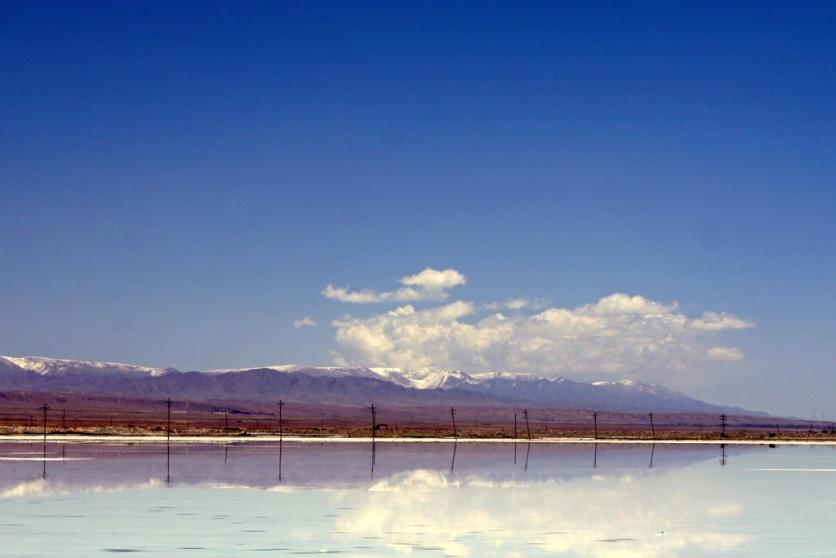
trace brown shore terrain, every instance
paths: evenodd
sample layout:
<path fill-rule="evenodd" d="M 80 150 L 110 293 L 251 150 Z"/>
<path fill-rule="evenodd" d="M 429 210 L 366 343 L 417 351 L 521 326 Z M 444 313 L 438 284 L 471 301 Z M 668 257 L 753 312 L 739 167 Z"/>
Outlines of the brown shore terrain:
<path fill-rule="evenodd" d="M 503 406 L 460 406 L 455 409 L 455 434 L 463 439 L 519 438 L 591 438 L 596 436 L 600 439 L 673 440 L 707 440 L 722 437 L 721 417 L 714 414 L 654 412 L 651 425 L 650 413 L 601 411 L 530 406 L 526 409 Z M 67 434 L 106 436 L 130 435 L 135 436 L 166 434 L 170 428 L 167 401 L 21 392 L 0 392 L 0 435 L 43 434 L 43 405 L 47 405 L 47 432 L 52 435 Z M 241 438 L 279 434 L 278 405 L 247 402 L 200 403 L 171 401 L 170 430 L 172 436 L 227 436 Z M 368 407 L 311 404 L 287 401 L 282 408 L 281 432 L 288 435 L 334 437 L 368 437 L 371 433 L 371 413 Z M 787 440 L 836 441 L 833 423 L 766 416 L 728 415 L 726 419 L 725 437 L 729 439 L 774 441 Z M 376 406 L 378 430 L 374 434 L 380 438 L 454 437 L 450 408 L 437 406 L 387 407 L 379 402 Z"/>

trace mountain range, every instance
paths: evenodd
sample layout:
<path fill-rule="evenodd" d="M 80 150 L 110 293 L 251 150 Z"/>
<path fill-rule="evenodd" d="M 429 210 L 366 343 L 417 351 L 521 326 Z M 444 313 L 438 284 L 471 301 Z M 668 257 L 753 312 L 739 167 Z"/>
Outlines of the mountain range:
<path fill-rule="evenodd" d="M 510 372 L 466 373 L 462 371 L 431 368 L 417 371 L 408 371 L 392 368 L 357 367 L 322 367 L 284 365 L 239 369 L 188 371 L 114 363 L 34 357 L 0 356 L 0 392 L 25 392 L 64 393 L 138 399 L 175 398 L 182 401 L 205 402 L 241 401 L 266 402 L 280 399 L 309 403 L 352 406 L 374 402 L 390 405 L 419 405 L 454 404 L 496 406 L 514 406 L 521 405 L 567 409 L 594 409 L 612 411 L 653 411 L 706 413 L 757 414 L 739 408 L 714 405 L 657 385 L 653 386 L 632 380 L 608 381 L 589 383 Z"/>

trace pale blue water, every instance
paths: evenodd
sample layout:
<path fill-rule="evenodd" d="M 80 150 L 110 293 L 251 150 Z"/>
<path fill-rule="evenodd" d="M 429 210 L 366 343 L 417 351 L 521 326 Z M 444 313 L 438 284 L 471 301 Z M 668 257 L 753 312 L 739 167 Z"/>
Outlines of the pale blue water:
<path fill-rule="evenodd" d="M 81 557 L 127 553 L 161 556 L 283 556 L 336 553 L 348 556 L 576 556 L 580 557 L 763 556 L 836 556 L 836 450 L 832 447 L 726 447 L 724 462 L 720 446 L 599 446 L 585 445 L 532 445 L 526 457 L 526 445 L 513 446 L 497 444 L 460 444 L 455 448 L 450 444 L 385 444 L 376 447 L 374 472 L 368 444 L 283 444 L 280 482 L 277 447 L 252 445 L 172 446 L 168 464 L 165 446 L 50 445 L 44 480 L 40 445 L 0 443 L 0 557 L 64 556 Z"/>

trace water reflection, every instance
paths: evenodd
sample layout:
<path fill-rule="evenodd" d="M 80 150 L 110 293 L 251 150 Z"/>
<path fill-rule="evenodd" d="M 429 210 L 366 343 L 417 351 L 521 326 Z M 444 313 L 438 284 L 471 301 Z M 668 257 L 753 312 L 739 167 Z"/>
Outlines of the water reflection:
<path fill-rule="evenodd" d="M 507 446 L 492 444 L 385 444 L 385 449 L 363 444 L 238 444 L 232 442 L 222 445 L 71 445 L 68 458 L 63 447 L 50 446 L 45 458 L 37 445 L 0 443 L 0 534 L 12 556 L 51 555 L 46 545 L 60 543 L 63 556 L 88 556 L 114 548 L 173 554 L 188 547 L 207 555 L 234 555 L 257 550 L 288 554 L 326 551 L 365 556 L 381 556 L 418 551 L 429 556 L 638 556 L 743 555 L 776 556 L 825 553 L 836 547 L 836 536 L 828 523 L 836 511 L 836 491 L 830 478 L 810 471 L 833 470 L 833 448 L 789 448 L 650 445 L 604 445 L 588 445 L 527 445 L 522 469 L 508 459 Z M 768 482 L 770 506 L 764 506 L 763 486 Z M 36 533 L 52 532 L 49 542 Z M 160 474 L 162 458 L 166 460 L 165 476 Z"/>
<path fill-rule="evenodd" d="M 458 443 L 456 440 L 453 445 L 452 455 L 451 459 L 450 470 L 450 474 L 452 475 L 454 471 L 455 465 L 456 454 Z"/>

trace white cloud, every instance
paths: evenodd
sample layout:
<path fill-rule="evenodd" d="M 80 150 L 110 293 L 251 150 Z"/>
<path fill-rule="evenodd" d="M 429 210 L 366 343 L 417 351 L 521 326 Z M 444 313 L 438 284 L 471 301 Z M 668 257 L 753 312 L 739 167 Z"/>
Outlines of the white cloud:
<path fill-rule="evenodd" d="M 496 302 L 485 305 L 485 308 L 491 310 L 507 309 L 512 310 L 520 310 L 531 307 L 534 304 L 530 300 L 523 298 L 514 298 L 501 303 Z"/>
<path fill-rule="evenodd" d="M 694 319 L 679 311 L 676 304 L 665 304 L 642 297 L 616 293 L 590 304 L 572 308 L 551 307 L 535 313 L 522 313 L 522 307 L 508 315 L 496 312 L 480 318 L 475 317 L 477 307 L 470 302 L 458 301 L 441 306 L 417 310 L 409 304 L 365 318 L 346 317 L 333 322 L 340 351 L 336 355 L 337 360 L 344 363 L 416 369 L 433 366 L 468 370 L 509 370 L 533 372 L 548 376 L 570 373 L 609 373 L 627 375 L 648 372 L 684 372 L 717 360 L 739 360 L 744 356 L 738 348 L 708 345 L 707 340 L 726 331 L 752 327 L 751 323 L 731 314 L 707 312 Z"/>
<path fill-rule="evenodd" d="M 734 362 L 743 360 L 744 354 L 739 348 L 731 346 L 717 346 L 707 349 L 706 354 L 708 360 L 722 362 L 724 361 L 729 362 Z"/>
<path fill-rule="evenodd" d="M 402 287 L 392 291 L 377 291 L 370 289 L 364 289 L 353 291 L 346 287 L 337 287 L 331 284 L 327 285 L 322 292 L 325 297 L 345 302 L 359 304 L 390 302 L 428 301 L 440 301 L 449 298 L 449 290 L 457 286 L 466 284 L 466 277 L 460 272 L 454 269 L 438 270 L 428 267 L 419 273 L 402 277 L 399 281 Z"/>
<path fill-rule="evenodd" d="M 293 327 L 296 329 L 307 327 L 313 327 L 317 326 L 317 322 L 311 318 L 307 316 L 293 321 Z"/>
<path fill-rule="evenodd" d="M 739 318 L 730 314 L 713 312 L 704 312 L 701 318 L 692 321 L 692 328 L 708 331 L 717 331 L 749 328 L 754 325 L 750 322 Z"/>

